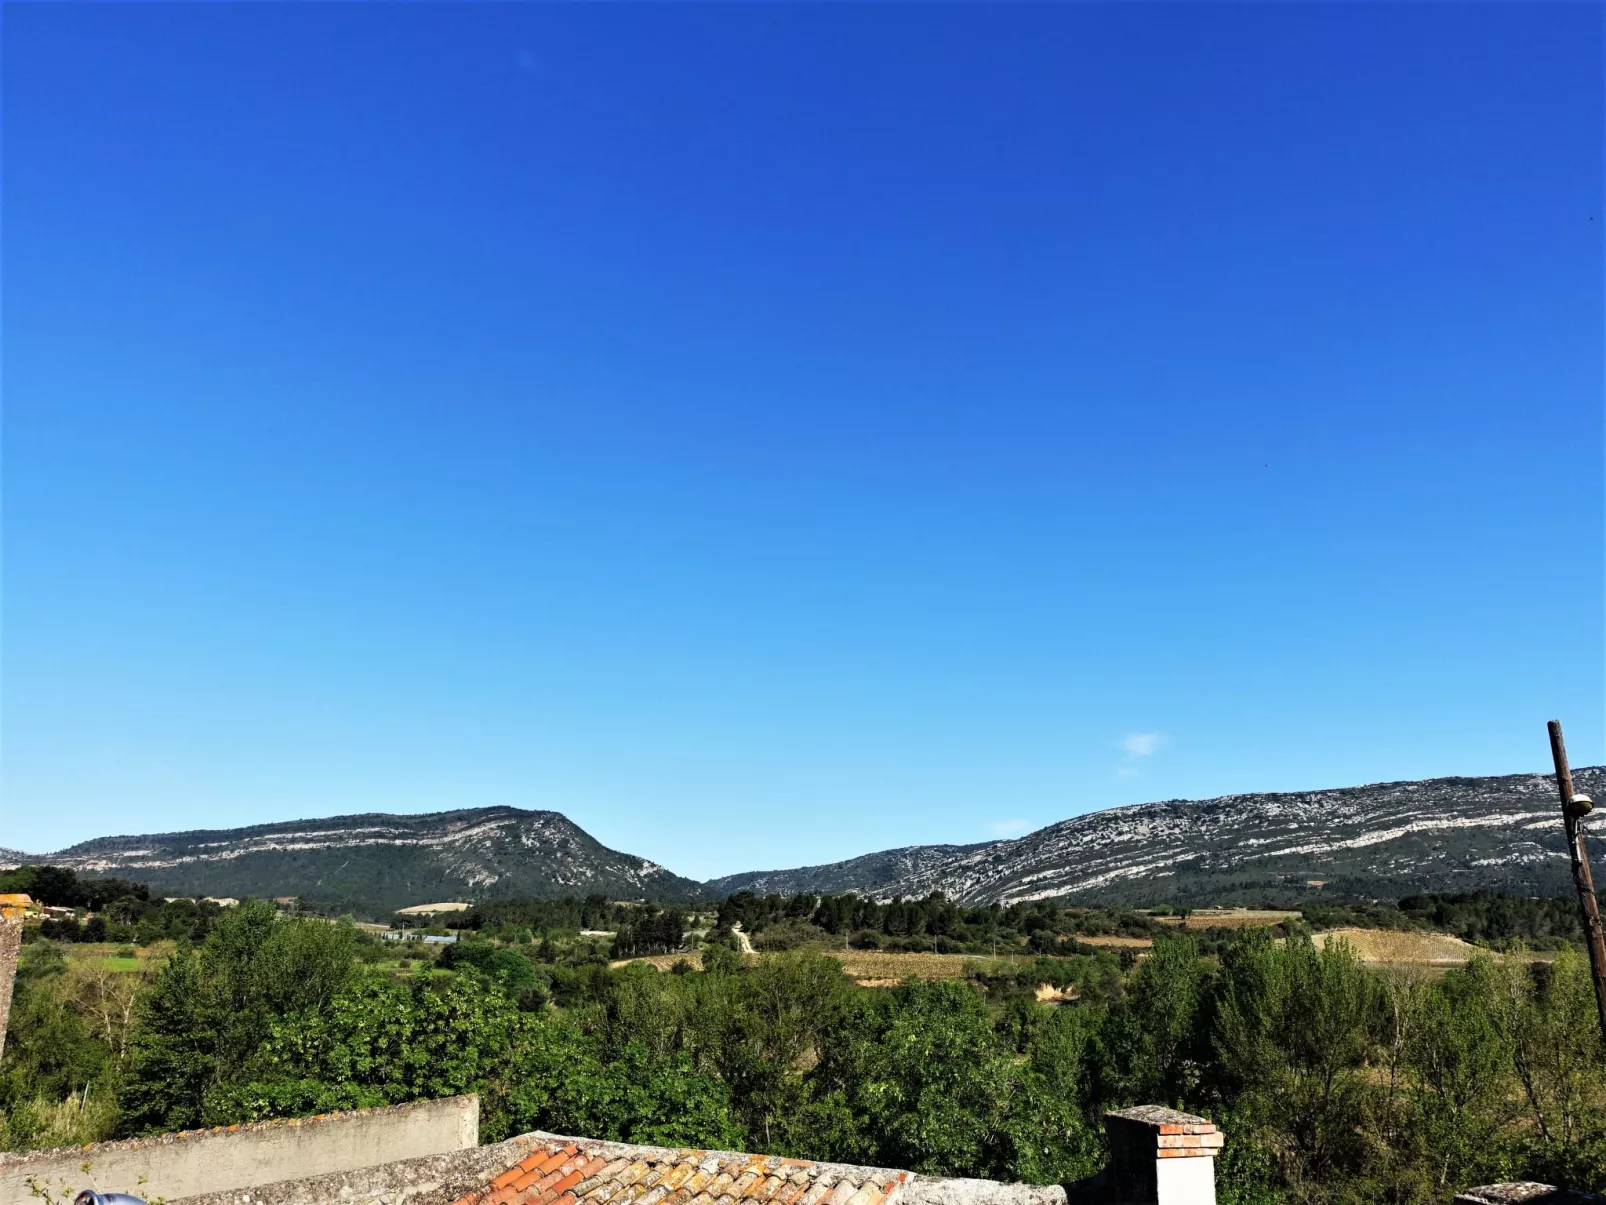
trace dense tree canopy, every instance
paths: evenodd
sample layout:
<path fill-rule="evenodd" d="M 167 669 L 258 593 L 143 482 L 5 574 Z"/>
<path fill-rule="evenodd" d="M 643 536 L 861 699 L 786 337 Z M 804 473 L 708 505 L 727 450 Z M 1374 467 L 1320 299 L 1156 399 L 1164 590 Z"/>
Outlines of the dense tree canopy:
<path fill-rule="evenodd" d="M 1595 1189 L 1606 1187 L 1606 1052 L 1594 1027 L 1587 964 L 1571 946 L 1544 960 L 1486 955 L 1448 972 L 1367 969 L 1341 940 L 1319 947 L 1297 929 L 1197 940 L 1170 929 L 1137 961 L 1106 952 L 972 965 L 963 978 L 878 989 L 855 986 L 836 959 L 809 948 L 745 958 L 717 943 L 668 974 L 641 962 L 610 968 L 599 948 L 515 912 L 444 949 L 398 948 L 342 926 L 248 902 L 137 974 L 118 974 L 49 942 L 26 946 L 0 1080 L 6 1146 L 37 1145 L 479 1092 L 487 1140 L 535 1128 L 631 1141 L 745 1149 L 963 1175 L 1064 1183 L 1092 1173 L 1104 1160 L 1101 1113 L 1129 1103 L 1166 1103 L 1214 1117 L 1230 1137 L 1220 1168 L 1222 1204 L 1271 1201 L 1441 1203 L 1467 1184 L 1528 1177 Z M 1000 925 L 1020 956 L 1069 915 L 1047 908 L 965 910 L 932 900 L 874 914 L 891 927 Z M 840 898 L 768 904 L 737 898 L 719 919 L 764 933 L 849 907 Z M 670 912 L 630 906 L 612 917 L 639 932 Z"/>

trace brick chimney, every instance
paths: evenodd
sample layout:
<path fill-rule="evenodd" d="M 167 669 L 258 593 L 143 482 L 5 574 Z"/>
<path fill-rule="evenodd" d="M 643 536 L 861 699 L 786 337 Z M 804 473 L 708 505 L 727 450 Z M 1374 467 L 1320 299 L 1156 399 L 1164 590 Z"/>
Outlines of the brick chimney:
<path fill-rule="evenodd" d="M 1105 1114 L 1111 1159 L 1103 1177 L 1104 1197 L 1112 1205 L 1214 1205 L 1214 1158 L 1224 1145 L 1224 1137 L 1208 1119 L 1157 1106 L 1140 1106 Z"/>

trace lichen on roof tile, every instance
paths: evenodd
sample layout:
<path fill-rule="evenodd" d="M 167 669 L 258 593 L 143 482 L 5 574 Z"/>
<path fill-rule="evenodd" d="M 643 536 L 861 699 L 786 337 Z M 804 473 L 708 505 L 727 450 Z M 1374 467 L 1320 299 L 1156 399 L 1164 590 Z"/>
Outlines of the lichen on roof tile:
<path fill-rule="evenodd" d="M 518 1138 L 521 1161 L 487 1178 L 481 1187 L 461 1198 L 455 1205 L 923 1205 L 936 1182 L 905 1171 L 816 1162 L 797 1158 L 689 1148 L 665 1148 L 535 1133 Z M 1021 1193 L 1038 1194 L 1058 1192 L 1018 1186 Z M 1046 1205 L 1035 1196 L 1021 1205 Z"/>

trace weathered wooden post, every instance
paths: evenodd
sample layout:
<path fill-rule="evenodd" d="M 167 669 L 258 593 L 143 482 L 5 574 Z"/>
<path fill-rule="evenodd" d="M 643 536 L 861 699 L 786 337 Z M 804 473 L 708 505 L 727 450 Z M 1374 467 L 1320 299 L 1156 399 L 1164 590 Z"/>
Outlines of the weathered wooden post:
<path fill-rule="evenodd" d="M 1591 964 L 1602 1040 L 1606 1043 L 1606 940 L 1589 864 L 1582 820 L 1593 806 L 1589 796 L 1575 795 L 1560 722 L 1552 719 L 1547 725 L 1563 812 L 1564 826 L 1575 886 L 1579 898 L 1585 936 Z"/>

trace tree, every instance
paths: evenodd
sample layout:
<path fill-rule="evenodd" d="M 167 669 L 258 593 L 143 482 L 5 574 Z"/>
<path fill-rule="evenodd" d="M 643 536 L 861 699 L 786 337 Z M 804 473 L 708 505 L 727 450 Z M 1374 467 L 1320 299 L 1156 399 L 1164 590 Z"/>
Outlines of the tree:
<path fill-rule="evenodd" d="M 134 1031 L 129 1043 L 128 1067 L 120 1089 L 121 1131 L 126 1134 L 142 1134 L 199 1127 L 204 1096 L 216 1073 L 216 1041 L 207 1004 L 200 956 L 196 951 L 180 949 L 165 965 L 140 1003 Z"/>
<path fill-rule="evenodd" d="M 1042 1016 L 1031 1029 L 1025 1066 L 1016 1068 L 1014 1088 L 1002 1126 L 1009 1151 L 1001 1171 L 1008 1179 L 1039 1183 L 1064 1183 L 1094 1174 L 1104 1159 L 1100 1130 L 1088 1120 L 1086 1106 L 1087 1063 L 1096 1042 L 1096 1031 L 1101 1019 L 1097 1011 L 1078 1007 L 1043 1009 L 1031 1004 Z"/>
<path fill-rule="evenodd" d="M 1366 1065 L 1371 1046 L 1369 1026 L 1379 985 L 1362 970 L 1347 942 L 1330 942 L 1318 951 L 1306 937 L 1291 938 L 1280 947 L 1263 934 L 1251 934 L 1227 949 L 1223 958 L 1223 979 L 1215 1035 L 1219 1067 L 1218 1088 L 1237 1104 L 1242 1121 L 1275 1152 L 1283 1178 L 1299 1199 L 1312 1200 L 1363 1165 L 1366 1153 L 1361 1138 L 1369 1097 Z"/>
<path fill-rule="evenodd" d="M 1156 941 L 1148 958 L 1137 964 L 1128 982 L 1124 1000 L 1111 1010 L 1102 1034 L 1106 1057 L 1104 1093 L 1111 1102 L 1186 1104 L 1195 1097 L 1209 1053 L 1210 996 L 1205 968 L 1192 937 L 1179 937 Z"/>
<path fill-rule="evenodd" d="M 742 1133 L 731 1115 L 729 1089 L 720 1079 L 698 1071 L 687 1053 L 655 1050 L 646 1041 L 631 1041 L 604 1058 L 600 1042 L 568 1017 L 525 1017 L 506 1072 L 493 1092 L 494 1113 L 505 1119 L 501 1129 L 511 1133 L 536 1128 L 641 1143 L 733 1148 L 742 1146 Z"/>
<path fill-rule="evenodd" d="M 837 1122 L 837 1141 L 867 1148 L 879 1163 L 937 1175 L 995 1175 L 1008 1158 L 1008 1144 L 1001 1132 L 1012 1089 L 1010 1056 L 995 1036 L 982 997 L 964 982 L 910 982 L 892 992 L 888 1005 L 851 1010 L 831 1036 L 842 1045 L 822 1061 L 817 1088 L 820 1114 Z M 843 1123 L 851 1116 L 861 1133 Z"/>
<path fill-rule="evenodd" d="M 355 961 L 351 929 L 312 919 L 282 919 L 270 903 L 248 901 L 219 919 L 199 951 L 180 950 L 157 975 L 136 1015 L 122 1091 L 124 1132 L 144 1133 L 193 1127 L 208 1115 L 207 1094 L 241 1080 L 264 1039 L 281 1018 L 315 1018 L 350 979 Z"/>

